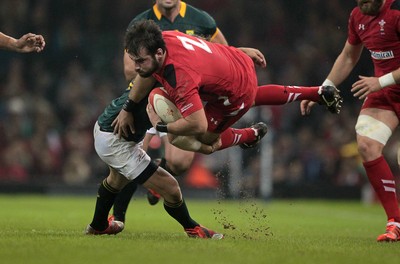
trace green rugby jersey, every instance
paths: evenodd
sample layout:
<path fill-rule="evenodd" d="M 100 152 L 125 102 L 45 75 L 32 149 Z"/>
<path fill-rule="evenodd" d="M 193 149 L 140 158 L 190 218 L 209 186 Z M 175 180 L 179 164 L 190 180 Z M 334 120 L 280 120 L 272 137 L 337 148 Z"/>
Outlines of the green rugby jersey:
<path fill-rule="evenodd" d="M 123 105 L 128 98 L 129 92 L 133 86 L 132 81 L 128 87 L 121 96 L 113 100 L 105 109 L 98 119 L 98 123 L 101 131 L 108 132 L 113 132 L 113 128 L 111 125 L 115 118 L 117 117 L 123 106 Z M 135 134 L 131 134 L 125 139 L 130 141 L 139 142 L 143 139 L 146 132 L 152 125 L 147 115 L 146 108 L 148 100 L 146 96 L 138 105 L 133 113 L 134 119 Z"/>
<path fill-rule="evenodd" d="M 149 9 L 135 17 L 130 23 L 128 27 L 132 26 L 134 22 L 141 20 L 154 20 L 160 27 L 162 31 L 171 30 L 176 30 L 189 35 L 194 35 L 199 36 L 205 39 L 210 40 L 215 36 L 218 31 L 215 20 L 206 12 L 198 9 L 184 2 L 181 2 L 180 12 L 173 22 L 164 17 L 158 9 L 156 4 L 152 9 Z"/>

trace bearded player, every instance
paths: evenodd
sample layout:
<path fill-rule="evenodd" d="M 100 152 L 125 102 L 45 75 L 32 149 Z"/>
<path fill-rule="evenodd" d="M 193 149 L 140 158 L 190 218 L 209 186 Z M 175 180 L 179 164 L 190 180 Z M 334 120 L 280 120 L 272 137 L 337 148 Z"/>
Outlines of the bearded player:
<path fill-rule="evenodd" d="M 359 152 L 362 158 L 364 167 L 369 180 L 381 202 L 387 217 L 386 231 L 377 237 L 378 242 L 387 241 L 392 242 L 400 240 L 400 212 L 397 199 L 395 179 L 391 170 L 382 153 L 387 142 L 399 124 L 400 112 L 400 17 L 400 1 L 390 0 L 357 0 L 358 7 L 354 8 L 350 15 L 348 27 L 348 38 L 341 53 L 337 58 L 324 84 L 339 86 L 348 76 L 357 63 L 365 46 L 369 50 L 374 66 L 375 77 L 359 76 L 359 80 L 353 84 L 351 90 L 355 96 L 364 101 L 355 127 Z M 302 114 L 308 114 L 313 104 L 309 101 L 302 101 L 301 106 Z"/>
<path fill-rule="evenodd" d="M 164 30 L 175 30 L 189 34 L 199 35 L 213 42 L 227 45 L 227 42 L 222 32 L 219 30 L 215 21 L 208 13 L 184 2 L 179 0 L 156 0 L 151 8 L 137 15 L 130 23 L 128 28 L 135 22 L 140 20 L 147 19 L 153 20 Z M 154 128 L 150 128 L 147 132 L 143 141 L 143 148 L 146 152 L 151 139 L 154 135 L 158 134 L 164 144 L 164 156 L 158 161 L 160 166 L 175 176 L 181 175 L 188 170 L 195 156 L 195 152 L 186 151 L 178 148 L 169 143 L 165 133 L 158 133 Z M 127 208 L 132 197 L 137 188 L 137 184 L 131 182 L 119 193 L 115 201 L 111 218 L 124 222 L 126 217 Z M 121 129 L 127 129 L 133 126 L 134 122 L 131 120 L 132 114 L 122 110 L 115 120 L 115 130 L 121 136 Z M 132 81 L 136 75 L 134 62 L 129 57 L 125 51 L 124 56 L 124 71 L 125 77 L 128 82 Z M 149 189 L 147 193 L 148 202 L 152 205 L 157 204 L 161 196 L 153 190 Z M 130 87 L 134 88 L 132 82 Z"/>

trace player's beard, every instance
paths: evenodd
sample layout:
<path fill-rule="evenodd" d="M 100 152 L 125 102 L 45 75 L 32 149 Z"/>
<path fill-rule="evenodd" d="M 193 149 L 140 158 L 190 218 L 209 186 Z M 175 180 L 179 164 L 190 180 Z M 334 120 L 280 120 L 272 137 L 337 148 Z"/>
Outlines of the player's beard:
<path fill-rule="evenodd" d="M 152 60 L 151 65 L 148 70 L 144 71 L 140 69 L 140 70 L 136 72 L 142 77 L 145 78 L 147 78 L 151 76 L 159 69 L 160 65 L 160 63 L 156 60 L 157 59 L 153 56 Z"/>
<path fill-rule="evenodd" d="M 383 2 L 383 0 L 358 0 L 357 2 L 361 12 L 365 15 L 374 16 L 378 15 Z"/>

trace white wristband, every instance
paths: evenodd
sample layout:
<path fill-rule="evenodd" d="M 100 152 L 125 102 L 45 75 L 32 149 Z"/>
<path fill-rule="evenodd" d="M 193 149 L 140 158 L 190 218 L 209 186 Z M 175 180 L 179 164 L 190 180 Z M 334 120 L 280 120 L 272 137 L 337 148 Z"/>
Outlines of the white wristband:
<path fill-rule="evenodd" d="M 337 87 L 335 85 L 331 80 L 327 79 L 322 83 L 323 86 L 327 86 L 326 85 Z"/>
<path fill-rule="evenodd" d="M 156 131 L 158 132 L 158 136 L 161 138 L 168 135 L 166 134 L 168 133 Z"/>
<path fill-rule="evenodd" d="M 394 77 L 392 72 L 389 73 L 378 78 L 379 83 L 382 88 L 392 85 L 396 84 Z"/>

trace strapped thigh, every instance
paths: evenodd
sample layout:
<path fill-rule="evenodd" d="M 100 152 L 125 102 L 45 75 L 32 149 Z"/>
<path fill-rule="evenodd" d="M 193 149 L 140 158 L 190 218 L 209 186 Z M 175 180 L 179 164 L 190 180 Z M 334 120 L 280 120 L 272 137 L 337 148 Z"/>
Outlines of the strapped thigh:
<path fill-rule="evenodd" d="M 370 116 L 366 115 L 359 115 L 356 126 L 355 127 L 356 133 L 361 136 L 364 136 L 379 142 L 384 145 L 385 145 L 392 134 L 392 130 L 384 123 Z"/>

